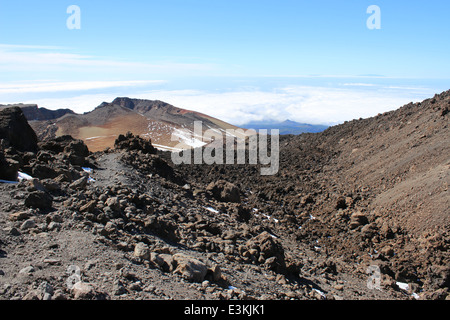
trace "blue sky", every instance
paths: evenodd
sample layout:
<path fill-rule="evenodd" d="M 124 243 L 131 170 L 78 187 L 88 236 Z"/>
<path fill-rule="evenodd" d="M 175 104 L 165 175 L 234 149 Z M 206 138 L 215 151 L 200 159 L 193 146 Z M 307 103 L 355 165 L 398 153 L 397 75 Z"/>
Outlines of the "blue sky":
<path fill-rule="evenodd" d="M 448 89 L 450 85 L 450 23 L 448 17 L 450 1 L 319 0 L 315 1 L 287 0 L 235 0 L 83 1 L 8 1 L 0 0 L 0 103 L 35 102 L 44 107 L 70 107 L 80 112 L 90 110 L 103 101 L 123 95 L 165 100 L 178 106 L 202 111 L 235 123 L 266 118 L 291 118 L 298 121 L 333 123 L 376 114 Z M 381 30 L 369 30 L 365 24 L 370 15 L 366 11 L 370 5 L 378 5 L 381 11 Z M 68 30 L 66 22 L 70 15 L 66 11 L 71 4 L 81 8 L 81 30 Z"/>

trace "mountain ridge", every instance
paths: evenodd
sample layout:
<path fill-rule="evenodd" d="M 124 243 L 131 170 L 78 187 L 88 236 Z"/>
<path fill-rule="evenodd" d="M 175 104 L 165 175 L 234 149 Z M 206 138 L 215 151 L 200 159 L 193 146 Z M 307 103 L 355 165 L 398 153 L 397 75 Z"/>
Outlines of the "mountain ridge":
<path fill-rule="evenodd" d="M 203 126 L 202 132 L 211 129 L 224 132 L 228 129 L 238 129 L 238 127 L 208 115 L 194 111 L 180 108 L 159 100 L 136 99 L 125 97 L 117 97 L 111 102 L 103 102 L 91 111 L 82 114 L 70 113 L 65 113 L 60 117 L 30 122 L 41 140 L 52 139 L 57 136 L 70 135 L 86 142 L 90 150 L 97 151 L 114 146 L 114 141 L 118 135 L 127 133 L 129 131 L 134 134 L 143 136 L 150 139 L 158 148 L 175 151 L 190 148 L 194 145 L 205 145 L 213 141 L 208 135 L 199 138 L 194 132 L 194 123 L 199 120 Z M 174 132 L 178 139 L 171 139 Z M 240 138 L 246 138 L 243 134 Z"/>
<path fill-rule="evenodd" d="M 3 109 L 13 107 L 17 107 L 21 108 L 24 114 L 28 121 L 38 121 L 53 120 L 61 117 L 67 114 L 75 114 L 75 112 L 68 108 L 52 110 L 42 107 L 40 107 L 36 104 L 24 104 L 20 103 L 17 104 L 0 105 L 0 109 Z"/>

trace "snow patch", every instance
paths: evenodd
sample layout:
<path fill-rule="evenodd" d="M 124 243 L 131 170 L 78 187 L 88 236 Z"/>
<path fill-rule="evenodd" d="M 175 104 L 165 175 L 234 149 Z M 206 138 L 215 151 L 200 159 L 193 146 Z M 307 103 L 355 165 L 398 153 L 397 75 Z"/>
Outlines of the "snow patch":
<path fill-rule="evenodd" d="M 398 282 L 397 280 L 396 285 L 402 290 L 408 292 L 410 292 L 410 285 L 408 283 Z M 411 294 L 412 297 L 417 300 L 418 299 L 420 299 L 420 296 L 416 293 L 415 292 Z"/>
<path fill-rule="evenodd" d="M 401 290 L 408 291 L 409 289 L 409 284 L 401 282 L 396 282 L 396 284 Z"/>
<path fill-rule="evenodd" d="M 319 290 L 315 288 L 312 289 L 317 292 L 318 294 L 319 292 L 319 295 L 325 298 L 326 298 L 326 294 L 320 290 Z"/>
<path fill-rule="evenodd" d="M 180 142 L 181 142 L 191 147 L 196 148 L 202 147 L 206 145 L 207 143 L 202 141 L 202 137 L 194 134 L 193 132 L 187 130 L 175 129 L 172 134 L 174 136 L 178 138 L 179 138 Z"/>
<path fill-rule="evenodd" d="M 21 181 L 26 180 L 31 180 L 34 178 L 29 175 L 25 173 L 19 171 L 18 174 L 17 181 L 1 180 L 0 179 L 0 183 L 11 184 L 15 184 Z"/>
<path fill-rule="evenodd" d="M 95 171 L 91 168 L 87 167 L 82 167 L 82 170 L 87 173 L 89 173 L 89 175 L 93 173 Z M 88 183 L 95 182 L 96 180 L 90 176 L 88 178 Z"/>
<path fill-rule="evenodd" d="M 22 172 L 18 172 L 18 179 L 19 181 L 26 180 L 31 180 L 34 178 L 32 177 L 31 176 L 27 174 Z"/>
<path fill-rule="evenodd" d="M 165 151 L 180 152 L 184 150 L 180 148 L 171 147 L 157 144 L 156 144 L 152 143 L 153 146 L 157 149 L 163 151 Z"/>
<path fill-rule="evenodd" d="M 93 171 L 93 169 L 88 167 L 82 167 L 82 170 L 88 173 L 92 173 Z"/>
<path fill-rule="evenodd" d="M 205 209 L 213 213 L 219 213 L 219 211 L 211 207 L 202 207 Z"/>

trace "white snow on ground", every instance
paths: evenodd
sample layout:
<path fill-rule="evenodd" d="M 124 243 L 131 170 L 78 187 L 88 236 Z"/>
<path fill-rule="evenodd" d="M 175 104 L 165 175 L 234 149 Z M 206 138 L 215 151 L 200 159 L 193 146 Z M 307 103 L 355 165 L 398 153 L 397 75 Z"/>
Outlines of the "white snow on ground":
<path fill-rule="evenodd" d="M 202 207 L 205 209 L 213 213 L 219 213 L 219 211 L 211 207 Z"/>
<path fill-rule="evenodd" d="M 220 130 L 210 127 L 212 126 L 206 125 L 209 129 L 210 130 L 211 130 L 218 133 L 222 135 L 222 132 Z"/>
<path fill-rule="evenodd" d="M 171 147 L 157 144 L 153 143 L 152 144 L 155 148 L 159 150 L 166 151 L 179 152 L 184 150 L 180 148 Z"/>
<path fill-rule="evenodd" d="M 201 147 L 206 145 L 208 143 L 201 141 L 202 137 L 194 134 L 193 132 L 187 130 L 175 129 L 172 134 L 174 136 L 180 139 L 180 141 L 189 146 L 195 148 Z"/>
<path fill-rule="evenodd" d="M 85 139 L 86 141 L 87 139 L 87 141 L 96 139 L 101 138 L 106 136 L 93 136 L 95 137 L 90 137 Z"/>
<path fill-rule="evenodd" d="M 397 282 L 396 281 L 397 286 L 401 289 L 405 291 L 408 291 L 409 289 L 409 285 L 407 283 Z"/>
<path fill-rule="evenodd" d="M 15 184 L 19 181 L 26 180 L 31 180 L 34 178 L 29 175 L 25 173 L 19 171 L 18 173 L 18 177 L 17 179 L 18 181 L 13 181 L 4 180 L 0 180 L 0 183 Z"/>
<path fill-rule="evenodd" d="M 280 222 L 279 221 L 278 219 L 274 218 L 271 216 L 264 213 L 259 214 L 256 212 L 259 212 L 259 209 L 255 208 L 253 208 L 252 211 L 255 217 L 259 217 L 261 216 L 265 218 L 266 219 L 271 220 L 276 223 Z"/>
<path fill-rule="evenodd" d="M 82 170 L 90 174 L 94 173 L 93 172 L 93 169 L 88 167 L 82 167 Z M 89 183 L 97 181 L 95 179 L 90 176 L 89 175 L 88 181 Z"/>
<path fill-rule="evenodd" d="M 19 181 L 26 180 L 31 180 L 34 178 L 32 177 L 31 176 L 27 174 L 22 172 L 18 172 L 18 179 Z"/>
<path fill-rule="evenodd" d="M 400 289 L 404 291 L 409 292 L 410 287 L 408 283 L 398 282 L 396 282 L 396 284 Z M 411 295 L 414 299 L 418 299 L 421 297 L 416 293 L 412 293 Z"/>
<path fill-rule="evenodd" d="M 97 136 L 85 138 L 84 140 L 88 141 L 97 139 L 111 137 L 115 137 L 115 135 L 108 135 L 106 136 Z"/>
<path fill-rule="evenodd" d="M 326 298 L 326 294 L 323 292 L 315 288 L 312 289 L 317 292 L 318 294 L 319 292 L 319 295 L 325 298 Z"/>

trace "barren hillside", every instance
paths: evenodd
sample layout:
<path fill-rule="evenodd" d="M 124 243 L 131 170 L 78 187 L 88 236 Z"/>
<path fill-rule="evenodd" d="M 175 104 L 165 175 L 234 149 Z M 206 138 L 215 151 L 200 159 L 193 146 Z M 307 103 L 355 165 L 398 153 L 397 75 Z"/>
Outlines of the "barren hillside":
<path fill-rule="evenodd" d="M 29 122 L 42 140 L 54 138 L 58 136 L 70 135 L 85 142 L 91 151 L 101 151 L 114 146 L 114 142 L 119 134 L 124 134 L 129 131 L 135 134 L 151 139 L 155 146 L 162 150 L 178 150 L 205 145 L 211 141 L 207 134 L 203 142 L 194 132 L 194 122 L 200 120 L 203 124 L 202 133 L 209 129 L 223 131 L 227 129 L 237 129 L 237 127 L 204 114 L 188 110 L 178 108 L 161 101 L 124 98 L 117 98 L 110 103 L 105 102 L 90 112 L 81 115 L 72 113 L 65 114 L 57 118 L 39 119 Z M 172 139 L 172 134 L 175 134 L 175 139 Z"/>

